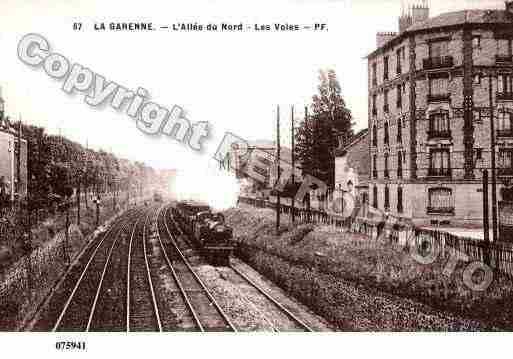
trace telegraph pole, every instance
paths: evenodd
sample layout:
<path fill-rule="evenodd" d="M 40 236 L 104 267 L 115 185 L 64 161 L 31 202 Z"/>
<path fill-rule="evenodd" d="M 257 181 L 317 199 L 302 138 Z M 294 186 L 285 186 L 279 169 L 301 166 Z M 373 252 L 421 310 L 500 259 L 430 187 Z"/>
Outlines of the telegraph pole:
<path fill-rule="evenodd" d="M 280 109 L 278 104 L 277 106 L 277 169 L 276 167 L 277 175 L 277 183 L 274 185 L 278 184 L 280 177 L 281 146 L 280 143 Z M 281 206 L 281 198 L 280 193 L 277 189 L 276 194 L 277 194 L 276 217 L 276 234 L 279 235 L 280 220 Z"/>
<path fill-rule="evenodd" d="M 497 184 L 496 169 L 495 146 L 496 146 L 495 139 L 494 113 L 493 94 L 492 74 L 489 74 L 489 90 L 490 120 L 491 142 L 491 147 L 492 187 L 492 216 L 493 242 L 497 244 L 498 238 L 497 227 Z"/>
<path fill-rule="evenodd" d="M 292 198 L 291 219 L 293 225 L 295 222 L 295 199 L 296 195 L 295 188 L 295 143 L 294 132 L 295 130 L 294 125 L 295 127 L 294 120 L 294 107 L 292 104 L 291 109 L 291 150 L 292 172 L 292 186 L 293 194 Z"/>
<path fill-rule="evenodd" d="M 490 243 L 489 219 L 489 201 L 488 197 L 489 193 L 488 188 L 488 170 L 484 169 L 482 172 L 483 180 L 483 216 L 484 232 L 485 252 L 485 256 L 484 260 L 486 265 L 490 265 L 489 247 Z"/>

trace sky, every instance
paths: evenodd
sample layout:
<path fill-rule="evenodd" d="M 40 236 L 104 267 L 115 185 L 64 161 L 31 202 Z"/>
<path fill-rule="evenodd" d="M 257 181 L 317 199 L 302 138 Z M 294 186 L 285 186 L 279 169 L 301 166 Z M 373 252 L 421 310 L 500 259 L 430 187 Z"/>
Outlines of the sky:
<path fill-rule="evenodd" d="M 219 176 L 212 164 L 212 158 L 225 132 L 229 131 L 249 140 L 275 138 L 276 105 L 281 105 L 282 133 L 289 132 L 290 105 L 302 109 L 316 91 L 318 70 L 332 68 L 337 73 L 346 103 L 352 112 L 357 130 L 367 127 L 367 67 L 364 57 L 374 49 L 376 31 L 397 31 L 397 18 L 407 1 L 393 0 L 264 0 L 255 1 L 213 0 L 154 1 L 40 0 L 1 0 L 0 13 L 4 14 L 0 27 L 0 84 L 8 115 L 28 123 L 45 127 L 49 133 L 60 133 L 80 143 L 109 150 L 122 157 L 143 161 L 157 168 L 175 168 L 187 178 L 204 178 L 201 187 L 211 188 L 213 177 Z M 93 108 L 84 103 L 82 94 L 68 95 L 61 90 L 62 83 L 51 78 L 41 69 L 32 69 L 18 60 L 16 52 L 18 42 L 27 33 L 41 33 L 49 42 L 52 50 L 132 90 L 142 87 L 149 91 L 151 100 L 171 109 L 175 104 L 184 107 L 191 122 L 209 121 L 213 135 L 205 142 L 205 152 L 198 153 L 173 139 L 143 135 L 130 117 L 109 107 Z M 295 23 L 302 24 L 327 23 L 328 31 L 272 32 L 250 31 L 241 33 L 175 32 L 161 30 L 150 32 L 125 32 L 93 31 L 94 23 L 119 21 L 132 22 L 152 22 L 157 26 L 183 22 L 226 22 L 252 24 Z M 504 8 L 504 0 L 430 0 L 431 15 L 468 8 Z M 72 22 L 82 22 L 86 28 L 81 31 L 73 31 Z M 288 136 L 284 136 L 283 144 L 290 144 Z"/>

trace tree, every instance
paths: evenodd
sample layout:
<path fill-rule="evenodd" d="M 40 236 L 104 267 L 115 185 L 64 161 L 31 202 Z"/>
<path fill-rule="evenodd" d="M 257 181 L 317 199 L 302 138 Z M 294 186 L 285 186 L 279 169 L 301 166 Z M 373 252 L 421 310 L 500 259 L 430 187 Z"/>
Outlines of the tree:
<path fill-rule="evenodd" d="M 296 140 L 295 154 L 297 159 L 301 164 L 304 173 L 311 175 L 325 182 L 329 189 L 334 189 L 334 163 L 335 151 L 338 146 L 347 143 L 353 135 L 353 125 L 351 111 L 347 108 L 341 92 L 341 87 L 334 70 L 321 71 L 319 73 L 319 80 L 318 93 L 313 96 L 308 118 L 301 120 L 295 136 Z"/>

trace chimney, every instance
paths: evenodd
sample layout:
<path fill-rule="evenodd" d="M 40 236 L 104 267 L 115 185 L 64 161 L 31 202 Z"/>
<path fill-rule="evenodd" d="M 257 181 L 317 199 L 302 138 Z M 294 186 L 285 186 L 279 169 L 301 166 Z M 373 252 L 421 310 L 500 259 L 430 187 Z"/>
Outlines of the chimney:
<path fill-rule="evenodd" d="M 411 13 L 403 13 L 399 18 L 399 34 L 401 34 L 407 30 L 413 23 L 413 21 Z"/>
<path fill-rule="evenodd" d="M 423 0 L 422 4 L 414 5 L 412 6 L 411 11 L 412 18 L 413 24 L 414 24 L 425 21 L 425 20 L 429 19 L 429 7 L 427 1 Z"/>
<path fill-rule="evenodd" d="M 397 33 L 393 32 L 378 32 L 376 36 L 376 42 L 377 48 L 379 48 L 397 36 Z"/>
<path fill-rule="evenodd" d="M 513 15 L 513 1 L 505 1 L 505 6 L 506 12 L 507 12 L 511 15 Z"/>

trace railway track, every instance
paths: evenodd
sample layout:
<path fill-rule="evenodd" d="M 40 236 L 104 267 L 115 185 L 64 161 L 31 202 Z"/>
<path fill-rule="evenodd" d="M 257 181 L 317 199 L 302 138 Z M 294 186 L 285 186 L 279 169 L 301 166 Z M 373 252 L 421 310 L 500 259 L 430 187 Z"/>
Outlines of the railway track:
<path fill-rule="evenodd" d="M 151 211 L 143 218 L 138 218 L 131 235 L 128 253 L 127 278 L 126 305 L 126 331 L 155 331 L 162 332 L 163 328 L 159 308 L 157 302 L 155 290 L 150 270 L 147 248 L 147 239 L 151 216 L 156 211 Z"/>
<path fill-rule="evenodd" d="M 138 209 L 126 214 L 123 218 L 111 226 L 103 236 L 88 254 L 89 258 L 76 280 L 72 290 L 59 313 L 51 331 L 91 331 L 93 322 L 102 290 L 104 282 L 115 247 L 118 245 L 120 238 L 125 236 L 130 233 L 130 228 L 134 220 L 142 214 L 144 210 Z"/>
<path fill-rule="evenodd" d="M 165 206 L 160 208 L 157 218 L 157 237 L 165 259 L 183 299 L 194 321 L 197 330 L 202 332 L 207 331 L 238 331 L 211 294 L 201 279 L 196 273 L 184 255 L 176 242 L 174 234 L 170 230 L 166 218 L 169 207 Z M 165 246 L 163 242 L 162 235 L 167 239 L 170 245 Z"/>
<path fill-rule="evenodd" d="M 241 280 L 254 289 L 263 296 L 280 312 L 287 317 L 294 325 L 293 331 L 294 330 L 309 332 L 315 331 L 307 324 L 277 300 L 270 295 L 270 294 L 244 273 L 238 269 L 231 265 L 229 267 Z M 167 220 L 173 222 L 175 228 L 180 235 L 184 235 L 184 233 L 174 219 L 172 213 L 168 213 Z M 272 329 L 276 332 L 280 331 L 277 327 Z M 185 244 L 185 241 L 180 242 Z"/>

